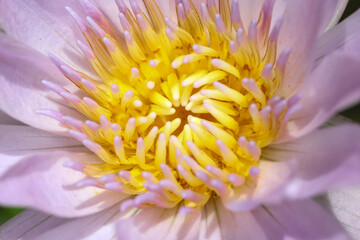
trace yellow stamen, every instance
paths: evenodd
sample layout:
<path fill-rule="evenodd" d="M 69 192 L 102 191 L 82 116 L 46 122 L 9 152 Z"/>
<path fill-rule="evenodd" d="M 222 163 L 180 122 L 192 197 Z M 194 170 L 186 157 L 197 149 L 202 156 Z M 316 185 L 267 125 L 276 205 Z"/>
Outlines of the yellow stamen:
<path fill-rule="evenodd" d="M 232 11 L 228 0 L 219 0 L 219 10 L 213 0 L 201 4 L 201 15 L 190 0 L 183 1 L 177 6 L 178 24 L 168 18 L 164 18 L 154 0 L 143 0 L 146 12 L 142 11 L 136 3 L 132 2 L 133 12 L 121 5 L 120 21 L 124 30 L 123 34 L 117 33 L 104 16 L 88 19 L 89 26 L 83 24 L 72 10 L 67 10 L 74 16 L 90 46 L 77 42 L 89 61 L 100 81 L 94 79 L 62 63 L 55 61 L 61 72 L 88 96 L 80 98 L 57 85 L 45 81 L 45 85 L 65 99 L 89 120 L 84 122 L 61 115 L 61 122 L 70 129 L 70 133 L 101 159 L 101 163 L 85 163 L 82 171 L 90 177 L 98 178 L 108 174 L 116 174 L 114 185 L 101 185 L 106 189 L 136 195 L 129 203 L 142 207 L 153 206 L 172 207 L 181 202 L 187 207 L 200 209 L 213 194 L 228 195 L 245 183 L 249 186 L 254 186 L 259 172 L 257 168 L 261 153 L 261 148 L 272 142 L 283 128 L 282 121 L 288 118 L 288 110 L 292 107 L 288 100 L 274 96 L 279 91 L 290 50 L 285 50 L 280 59 L 276 59 L 278 23 L 272 38 L 268 39 L 270 23 L 264 23 L 263 35 L 257 38 L 258 28 L 256 20 L 251 22 L 248 33 L 243 28 L 238 9 Z"/>

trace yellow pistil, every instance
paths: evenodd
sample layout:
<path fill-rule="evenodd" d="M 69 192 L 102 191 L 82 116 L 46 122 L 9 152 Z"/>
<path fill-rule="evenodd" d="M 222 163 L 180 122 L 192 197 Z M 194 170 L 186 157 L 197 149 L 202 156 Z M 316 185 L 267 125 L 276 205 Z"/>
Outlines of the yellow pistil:
<path fill-rule="evenodd" d="M 265 52 L 260 51 L 265 47 L 256 41 L 256 22 L 252 22 L 247 35 L 237 15 L 230 21 L 230 6 L 226 0 L 220 1 L 220 9 L 203 4 L 201 17 L 190 0 L 178 5 L 178 25 L 168 18 L 164 19 L 154 0 L 143 0 L 148 13 L 144 13 L 136 3 L 133 7 L 134 16 L 120 4 L 120 19 L 125 31 L 121 35 L 106 21 L 104 16 L 87 18 L 89 27 L 72 10 L 68 10 L 79 25 L 90 46 L 79 42 L 79 46 L 91 64 L 100 81 L 91 78 L 56 60 L 64 74 L 89 96 L 83 100 L 46 82 L 47 86 L 62 96 L 89 119 L 86 123 L 67 117 L 62 123 L 70 129 L 70 133 L 101 158 L 102 163 L 85 163 L 83 168 L 75 167 L 98 181 L 98 187 L 135 195 L 126 206 L 141 207 L 145 205 L 155 205 L 163 207 L 172 207 L 181 202 L 187 207 L 201 208 L 212 194 L 227 195 L 244 184 L 256 184 L 257 168 L 262 148 L 274 140 L 283 126 L 282 118 L 291 105 L 275 96 L 282 77 L 283 65 L 276 65 L 276 37 L 264 42 L 270 48 Z"/>

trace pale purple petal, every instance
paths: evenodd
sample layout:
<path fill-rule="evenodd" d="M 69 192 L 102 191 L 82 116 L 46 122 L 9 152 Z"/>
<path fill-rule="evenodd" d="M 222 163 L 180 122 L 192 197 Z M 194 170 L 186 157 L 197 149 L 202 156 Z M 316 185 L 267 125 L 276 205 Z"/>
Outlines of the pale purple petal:
<path fill-rule="evenodd" d="M 252 212 L 256 220 L 261 226 L 263 230 L 266 234 L 268 239 L 291 239 L 312 240 L 316 239 L 337 240 L 344 240 L 349 238 L 339 223 L 335 219 L 335 218 L 321 207 L 315 202 L 311 200 L 304 200 L 306 201 L 286 202 L 276 205 L 269 205 L 260 207 Z"/>
<path fill-rule="evenodd" d="M 56 151 L 52 150 L 36 152 L 21 155 L 15 152 L 10 152 L 7 154 L 1 154 L 0 168 L 5 169 L 0 177 L 0 186 L 3 192 L 7 193 L 0 196 L 0 203 L 6 205 L 32 207 L 58 216 L 71 217 L 87 215 L 93 213 L 98 212 L 111 206 L 128 196 L 121 194 L 93 187 L 77 188 L 76 183 L 85 178 L 82 173 L 63 167 L 64 162 L 75 161 L 87 162 L 91 161 L 95 161 L 96 156 L 90 153 L 72 152 L 68 149 L 67 151 Z"/>
<path fill-rule="evenodd" d="M 15 217 L 5 224 L 0 229 L 0 239 L 17 239 L 21 237 L 21 239 L 34 239 L 41 240 L 39 239 L 66 240 L 81 239 L 85 240 L 108 239 L 114 239 L 116 236 L 115 221 L 120 218 L 122 214 L 119 210 L 119 205 L 117 204 L 98 213 L 89 216 L 69 219 L 65 218 L 60 218 L 52 216 L 32 210 L 26 210 Z"/>
<path fill-rule="evenodd" d="M 263 151 L 264 156 L 271 156 L 274 160 L 281 161 L 289 159 L 296 159 L 296 166 L 297 172 L 293 179 L 288 185 L 285 190 L 287 196 L 293 198 L 306 198 L 327 190 L 331 188 L 338 188 L 351 185 L 360 184 L 360 127 L 357 125 L 344 125 L 336 127 L 322 129 L 314 132 L 300 139 L 286 143 L 272 145 Z"/>
<path fill-rule="evenodd" d="M 260 13 L 264 0 L 239 0 L 240 11 L 240 15 L 242 19 L 246 31 L 249 26 L 250 24 L 250 22 L 254 19 L 258 20 Z"/>
<path fill-rule="evenodd" d="M 342 189 L 329 191 L 325 196 L 321 197 L 320 202 L 323 206 L 333 213 L 338 220 L 343 226 L 347 231 L 352 238 L 353 239 L 360 239 L 360 190 L 359 186 L 354 188 Z"/>
<path fill-rule="evenodd" d="M 201 215 L 196 213 L 185 216 L 180 216 L 178 213 L 178 207 L 170 209 L 153 208 L 132 212 L 128 216 L 121 219 L 117 222 L 117 229 L 118 239 L 136 240 L 145 239 L 185 239 L 194 240 L 199 239 L 199 231 L 201 220 Z"/>
<path fill-rule="evenodd" d="M 13 118 L 8 115 L 2 111 L 0 109 L 0 124 L 9 125 L 24 125 L 24 124 Z"/>
<path fill-rule="evenodd" d="M 176 4 L 175 1 L 171 1 L 155 0 L 159 7 L 164 17 L 168 17 L 171 19 L 175 22 L 177 22 L 176 8 Z M 197 9 L 200 10 L 200 6 L 201 2 L 204 2 L 204 0 L 196 0 L 198 1 L 193 1 L 194 4 Z"/>
<path fill-rule="evenodd" d="M 333 8 L 329 8 L 329 11 L 326 11 L 326 17 L 324 17 L 324 21 L 322 27 L 321 26 L 322 32 L 331 28 L 336 24 L 337 24 L 344 11 L 346 6 L 347 6 L 348 0 L 337 0 L 337 4 L 336 6 L 335 13 Z M 271 27 L 273 27 L 278 19 L 282 17 L 284 13 L 287 3 L 288 0 L 276 0 L 274 5 L 272 17 L 272 23 Z"/>
<path fill-rule="evenodd" d="M 215 209 L 218 201 L 218 199 L 210 199 L 207 203 L 202 210 L 202 214 L 201 225 L 199 229 L 199 235 L 198 239 L 208 239 L 213 240 L 222 239 L 222 232 L 220 227 L 219 218 Z"/>
<path fill-rule="evenodd" d="M 251 212 L 249 211 L 233 212 L 225 208 L 222 204 L 220 200 L 215 201 L 209 204 L 214 204 L 214 211 L 209 213 L 206 220 L 209 222 L 211 214 L 215 215 L 218 223 L 218 227 L 220 230 L 222 237 L 217 239 L 235 239 L 244 240 L 249 239 L 264 240 L 268 239 L 266 234 L 257 220 Z"/>
<path fill-rule="evenodd" d="M 119 13 L 118 8 L 116 4 L 116 1 L 114 0 L 108 1 L 110 0 L 92 0 L 89 2 L 93 2 L 96 7 L 105 15 L 108 20 L 114 27 L 118 29 L 122 29 L 119 18 Z M 129 0 L 125 0 L 126 4 L 129 2 L 127 1 Z M 129 8 L 130 9 L 131 9 L 129 5 L 128 3 Z M 142 9 L 145 10 L 145 8 Z"/>
<path fill-rule="evenodd" d="M 310 199 L 305 201 L 284 202 L 272 205 L 260 206 L 252 211 L 242 212 L 231 212 L 220 205 L 216 203 L 216 216 L 218 216 L 218 220 L 222 237 L 217 239 L 238 239 L 242 240 L 251 239 L 297 239 L 305 240 L 324 239 L 343 240 L 348 238 L 345 232 L 339 223 L 327 212 Z"/>
<path fill-rule="evenodd" d="M 293 0 L 288 0 L 284 13 L 283 22 L 279 37 L 279 46 L 278 51 L 279 55 L 285 48 L 291 48 L 291 54 L 288 61 L 283 82 L 281 88 L 281 95 L 288 96 L 298 88 L 313 66 L 314 58 L 314 51 L 316 47 L 317 40 L 324 27 L 324 23 L 329 22 L 329 12 L 331 16 L 334 12 L 337 1 L 335 0 L 318 0 L 320 1 L 306 0 L 301 1 Z"/>
<path fill-rule="evenodd" d="M 273 239 L 297 239 L 302 240 L 325 239 L 348 239 L 345 232 L 340 225 L 329 213 L 325 211 L 315 203 L 310 200 L 306 201 L 290 202 L 282 202 L 277 205 L 272 205 L 260 206 L 252 211 L 238 212 L 232 212 L 224 208 L 218 200 L 210 201 L 209 206 L 206 206 L 206 219 L 205 217 L 200 231 L 205 230 L 211 233 L 207 235 L 201 235 L 200 239 L 237 239 L 241 240 L 254 239 L 258 240 Z"/>
<path fill-rule="evenodd" d="M 14 40 L 7 37 L 2 34 L 0 40 L 0 81 L 1 85 L 0 92 L 0 109 L 12 117 L 32 126 L 51 131 L 64 131 L 65 129 L 55 120 L 35 113 L 36 110 L 43 109 L 53 109 L 58 111 L 65 115 L 69 115 L 79 118 L 80 114 L 68 106 L 64 104 L 65 102 L 56 98 L 56 94 L 47 89 L 42 85 L 41 80 L 45 79 L 59 84 L 63 86 L 69 85 L 69 83 L 60 73 L 47 57 Z"/>
<path fill-rule="evenodd" d="M 211 198 L 200 213 L 194 213 L 184 216 L 178 214 L 179 209 L 164 209 L 154 208 L 132 212 L 118 221 L 117 225 L 118 235 L 118 239 L 172 239 L 176 240 L 185 239 L 189 240 L 194 239 L 207 239 L 211 240 L 224 239 L 256 239 L 261 240 L 266 238 L 260 226 L 250 212 L 244 212 L 234 213 L 224 208 L 219 198 Z"/>
<path fill-rule="evenodd" d="M 320 59 L 329 54 L 335 51 L 339 52 L 341 51 L 360 57 L 360 9 L 353 14 L 337 25 L 322 35 L 319 41 L 319 46 L 316 52 L 316 58 Z"/>
<path fill-rule="evenodd" d="M 0 3 L 0 20 L 6 33 L 21 42 L 27 44 L 45 54 L 52 52 L 67 62 L 83 68 L 83 70 L 91 68 L 88 63 L 81 53 L 76 44 L 76 40 L 83 39 L 83 36 L 65 8 L 65 6 L 70 6 L 79 13 L 81 8 L 78 1 L 66 0 L 59 1 L 37 0 L 24 1 L 20 0 L 2 0 Z"/>
<path fill-rule="evenodd" d="M 113 206 L 98 213 L 83 217 L 80 218 L 70 219 L 62 224 L 59 224 L 58 226 L 48 230 L 43 233 L 38 235 L 35 239 L 44 240 L 50 239 L 55 240 L 71 240 L 75 239 L 92 240 L 104 239 L 105 240 L 116 239 L 116 221 L 124 214 L 120 212 L 118 203 Z"/>
<path fill-rule="evenodd" d="M 40 234 L 65 222 L 69 220 L 67 219 L 55 217 L 35 210 L 27 209 L 21 212 L 0 227 L 0 239 L 26 239 L 33 238 Z"/>
<path fill-rule="evenodd" d="M 305 135 L 323 124 L 333 115 L 337 112 L 350 105 L 354 104 L 360 100 L 360 85 L 359 81 L 360 77 L 360 59 L 340 53 L 338 54 L 334 54 L 324 59 L 304 83 L 298 93 L 301 95 L 300 104 L 302 108 L 293 116 L 293 120 L 289 122 L 287 128 L 289 132 L 284 131 L 284 136 L 280 137 L 279 142 L 293 137 L 297 137 Z M 286 133 L 290 136 L 285 137 Z"/>
<path fill-rule="evenodd" d="M 208 202 L 202 211 L 202 217 L 201 226 L 199 229 L 199 239 L 209 239 L 213 240 L 222 239 L 236 239 L 243 240 L 252 239 L 263 240 L 267 239 L 265 234 L 261 227 L 250 211 L 236 212 L 232 212 L 225 208 L 222 204 L 220 198 L 214 197 Z"/>
<path fill-rule="evenodd" d="M 5 194 L 0 194 L 0 203 L 4 205 L 21 206 L 29 206 L 59 216 L 81 216 L 100 211 L 112 205 L 126 197 L 125 195 L 109 191 L 104 191 L 98 188 L 93 187 L 79 188 L 75 186 L 77 182 L 85 178 L 83 173 L 63 167 L 63 163 L 71 161 L 82 162 L 99 162 L 98 158 L 93 153 L 87 153 L 83 147 L 74 147 L 75 142 L 71 139 L 54 135 L 24 126 L 4 126 L 0 128 L 2 135 L 0 146 L 0 187 Z"/>
<path fill-rule="evenodd" d="M 276 23 L 277 20 L 283 17 L 284 13 L 287 3 L 288 0 L 276 0 L 274 4 L 274 6 L 272 16 L 271 28 L 273 28 Z"/>
<path fill-rule="evenodd" d="M 294 170 L 291 161 L 274 161 L 272 157 L 264 156 L 259 165 L 260 173 L 256 186 L 257 187 L 245 185 L 236 189 L 232 195 L 223 197 L 222 200 L 224 205 L 229 209 L 233 211 L 244 211 L 253 209 L 265 202 L 278 202 L 283 197 L 282 193 L 285 186 L 287 182 L 291 179 Z"/>
<path fill-rule="evenodd" d="M 0 132 L 1 136 L 0 141 L 0 154 L 5 154 L 13 152 L 28 151 L 35 150 L 35 151 L 52 149 L 53 148 L 60 148 L 80 146 L 82 145 L 76 140 L 72 138 L 61 136 L 56 135 L 43 131 L 28 126 L 16 125 L 0 125 Z"/>

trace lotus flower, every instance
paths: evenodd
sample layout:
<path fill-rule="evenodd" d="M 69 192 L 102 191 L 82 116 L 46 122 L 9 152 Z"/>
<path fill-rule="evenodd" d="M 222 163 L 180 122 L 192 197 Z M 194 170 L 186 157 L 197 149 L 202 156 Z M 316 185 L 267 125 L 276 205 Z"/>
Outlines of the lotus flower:
<path fill-rule="evenodd" d="M 5 34 L 1 34 L 0 61 L 0 107 L 5 114 L 1 115 L 0 204 L 29 207 L 37 210 L 26 210 L 1 228 L 1 239 L 313 239 L 347 239 L 347 234 L 335 218 L 310 198 L 329 189 L 360 183 L 360 127 L 351 124 L 323 129 L 317 129 L 339 110 L 358 101 L 360 96 L 359 22 L 360 12 L 329 30 L 338 20 L 347 1 L 323 0 L 256 1 L 252 0 L 214 1 L 183 0 L 103 1 L 0 0 L 0 17 Z"/>

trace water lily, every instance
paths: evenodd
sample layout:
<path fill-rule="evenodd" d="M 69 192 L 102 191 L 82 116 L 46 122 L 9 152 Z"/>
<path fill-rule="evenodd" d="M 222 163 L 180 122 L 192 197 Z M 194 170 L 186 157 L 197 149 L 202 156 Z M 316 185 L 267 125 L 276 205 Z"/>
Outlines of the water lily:
<path fill-rule="evenodd" d="M 0 107 L 5 114 L 0 115 L 1 150 L 0 165 L 0 204 L 33 208 L 22 213 L 0 229 L 1 238 L 14 239 L 179 239 L 346 239 L 347 235 L 335 218 L 309 198 L 326 190 L 360 183 L 360 128 L 352 124 L 322 129 L 317 129 L 339 110 L 358 101 L 360 97 L 359 12 L 341 24 L 334 26 L 347 1 L 325 0 L 254 1 L 250 0 L 168 1 L 155 0 L 132 1 L 39 1 L 1 0 L 0 5 L 0 19 L 6 34 L 0 34 Z"/>

